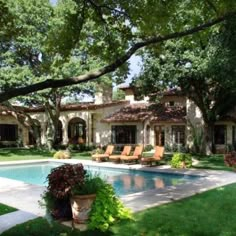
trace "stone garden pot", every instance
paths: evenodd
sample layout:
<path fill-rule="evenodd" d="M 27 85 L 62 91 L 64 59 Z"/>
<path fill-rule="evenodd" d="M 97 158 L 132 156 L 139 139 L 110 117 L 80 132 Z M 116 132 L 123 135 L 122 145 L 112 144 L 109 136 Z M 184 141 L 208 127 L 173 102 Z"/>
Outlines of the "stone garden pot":
<path fill-rule="evenodd" d="M 74 222 L 77 223 L 82 224 L 87 222 L 89 218 L 89 214 L 91 210 L 92 205 L 96 197 L 96 194 L 92 194 L 88 195 L 76 195 L 71 197 L 70 200 L 72 212 L 72 217 Z"/>

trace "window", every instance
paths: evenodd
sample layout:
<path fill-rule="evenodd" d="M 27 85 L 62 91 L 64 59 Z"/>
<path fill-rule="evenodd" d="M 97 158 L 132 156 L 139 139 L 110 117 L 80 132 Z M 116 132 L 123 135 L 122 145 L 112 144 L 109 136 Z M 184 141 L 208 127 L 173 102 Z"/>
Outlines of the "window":
<path fill-rule="evenodd" d="M 181 144 L 185 145 L 185 127 L 184 125 L 181 125 L 177 126 L 172 126 L 172 135 L 173 143 Z"/>
<path fill-rule="evenodd" d="M 226 135 L 226 126 L 224 125 L 215 125 L 214 130 L 214 138 L 215 144 L 225 144 L 226 142 L 225 143 Z"/>
<path fill-rule="evenodd" d="M 117 144 L 135 144 L 136 142 L 136 126 L 132 125 L 128 126 L 112 126 L 112 143 Z"/>
<path fill-rule="evenodd" d="M 4 124 L 0 124 L 0 141 L 16 141 L 17 139 L 17 134 L 18 126 L 16 125 Z"/>

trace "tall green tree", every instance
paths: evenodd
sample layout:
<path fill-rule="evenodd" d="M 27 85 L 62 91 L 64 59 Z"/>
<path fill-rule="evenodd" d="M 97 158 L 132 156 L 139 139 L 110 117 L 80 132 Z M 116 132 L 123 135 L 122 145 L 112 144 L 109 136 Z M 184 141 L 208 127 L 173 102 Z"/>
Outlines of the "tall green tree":
<path fill-rule="evenodd" d="M 204 121 L 205 147 L 205 153 L 210 154 L 214 148 L 213 137 L 214 126 L 215 122 L 223 118 L 230 110 L 236 106 L 236 72 L 235 68 L 236 58 L 236 16 L 228 18 L 220 27 L 213 29 L 206 35 L 198 34 L 188 38 L 189 39 L 173 40 L 166 43 L 157 51 L 154 47 L 144 58 L 144 63 L 143 70 L 140 76 L 136 81 L 136 85 L 142 89 L 142 93 L 160 92 L 167 88 L 174 87 L 180 87 L 184 94 L 193 101 L 200 109 Z"/>
<path fill-rule="evenodd" d="M 108 74 L 115 78 L 127 73 L 128 60 L 137 50 L 175 38 L 186 36 L 205 29 L 225 20 L 228 15 L 235 14 L 236 5 L 235 1 L 223 0 L 210 1 L 182 0 L 165 1 L 161 0 L 153 1 L 143 1 L 137 0 L 133 1 L 113 0 L 105 1 L 83 0 L 59 0 L 57 6 L 52 6 L 49 1 L 41 0 L 0 0 L 0 9 L 2 13 L 2 19 L 11 19 L 11 27 L 3 22 L 4 27 L 0 30 L 6 35 L 11 31 L 10 37 L 1 37 L 0 44 L 0 73 L 1 83 L 0 102 L 48 88 L 55 88 L 78 84 L 93 80 Z M 58 78 L 51 77 L 51 71 L 56 67 L 60 68 L 68 60 L 76 48 L 83 57 L 83 65 L 87 65 L 87 70 L 78 71 L 77 76 Z M 95 66 L 90 66 L 93 60 L 99 63 Z"/>

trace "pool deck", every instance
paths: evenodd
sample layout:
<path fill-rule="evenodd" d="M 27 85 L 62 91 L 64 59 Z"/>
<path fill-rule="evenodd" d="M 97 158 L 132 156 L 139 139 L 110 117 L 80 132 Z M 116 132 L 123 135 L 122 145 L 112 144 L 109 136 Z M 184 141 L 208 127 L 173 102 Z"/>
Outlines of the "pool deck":
<path fill-rule="evenodd" d="M 95 166 L 128 169 L 133 169 L 147 171 L 166 173 L 177 173 L 200 176 L 202 177 L 192 182 L 188 182 L 184 184 L 168 187 L 164 187 L 160 184 L 158 189 L 126 195 L 121 198 L 125 205 L 133 211 L 136 212 L 166 203 L 171 202 L 197 194 L 214 188 L 219 187 L 236 182 L 236 172 L 208 170 L 182 169 L 172 169 L 168 166 L 146 167 L 139 164 L 132 165 L 122 164 L 116 164 L 109 162 L 103 162 L 99 163 L 87 160 L 80 160 L 72 159 L 66 160 L 44 159 L 44 160 L 4 162 L 0 163 L 0 167 L 6 165 L 29 163 L 48 162 L 46 161 L 54 162 L 75 163 L 81 163 L 85 165 L 91 165 Z M 5 218 L 10 216 L 7 214 L 0 217 L 0 233 L 11 227 L 19 222 L 18 218 L 28 220 L 41 216 L 45 216 L 46 213 L 44 208 L 40 207 L 39 202 L 41 199 L 40 195 L 45 191 L 45 187 L 28 184 L 23 182 L 0 177 L 0 203 L 2 203 L 19 209 L 19 211 L 10 214 L 16 214 L 16 217 L 11 217 L 11 222 Z M 3 223 L 8 221 L 8 226 Z"/>

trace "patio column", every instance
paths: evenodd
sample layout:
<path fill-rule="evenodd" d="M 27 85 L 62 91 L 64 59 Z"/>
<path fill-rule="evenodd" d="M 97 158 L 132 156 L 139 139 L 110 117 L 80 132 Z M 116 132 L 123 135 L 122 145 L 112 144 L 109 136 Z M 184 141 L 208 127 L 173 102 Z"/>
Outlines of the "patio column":
<path fill-rule="evenodd" d="M 46 135 L 47 123 L 46 122 L 42 122 L 41 124 L 40 122 L 41 132 L 41 142 L 42 144 L 46 144 Z"/>
<path fill-rule="evenodd" d="M 67 145 L 69 141 L 68 134 L 68 124 L 69 124 L 68 120 L 64 120 L 66 121 L 62 122 L 62 141 L 63 145 Z"/>

